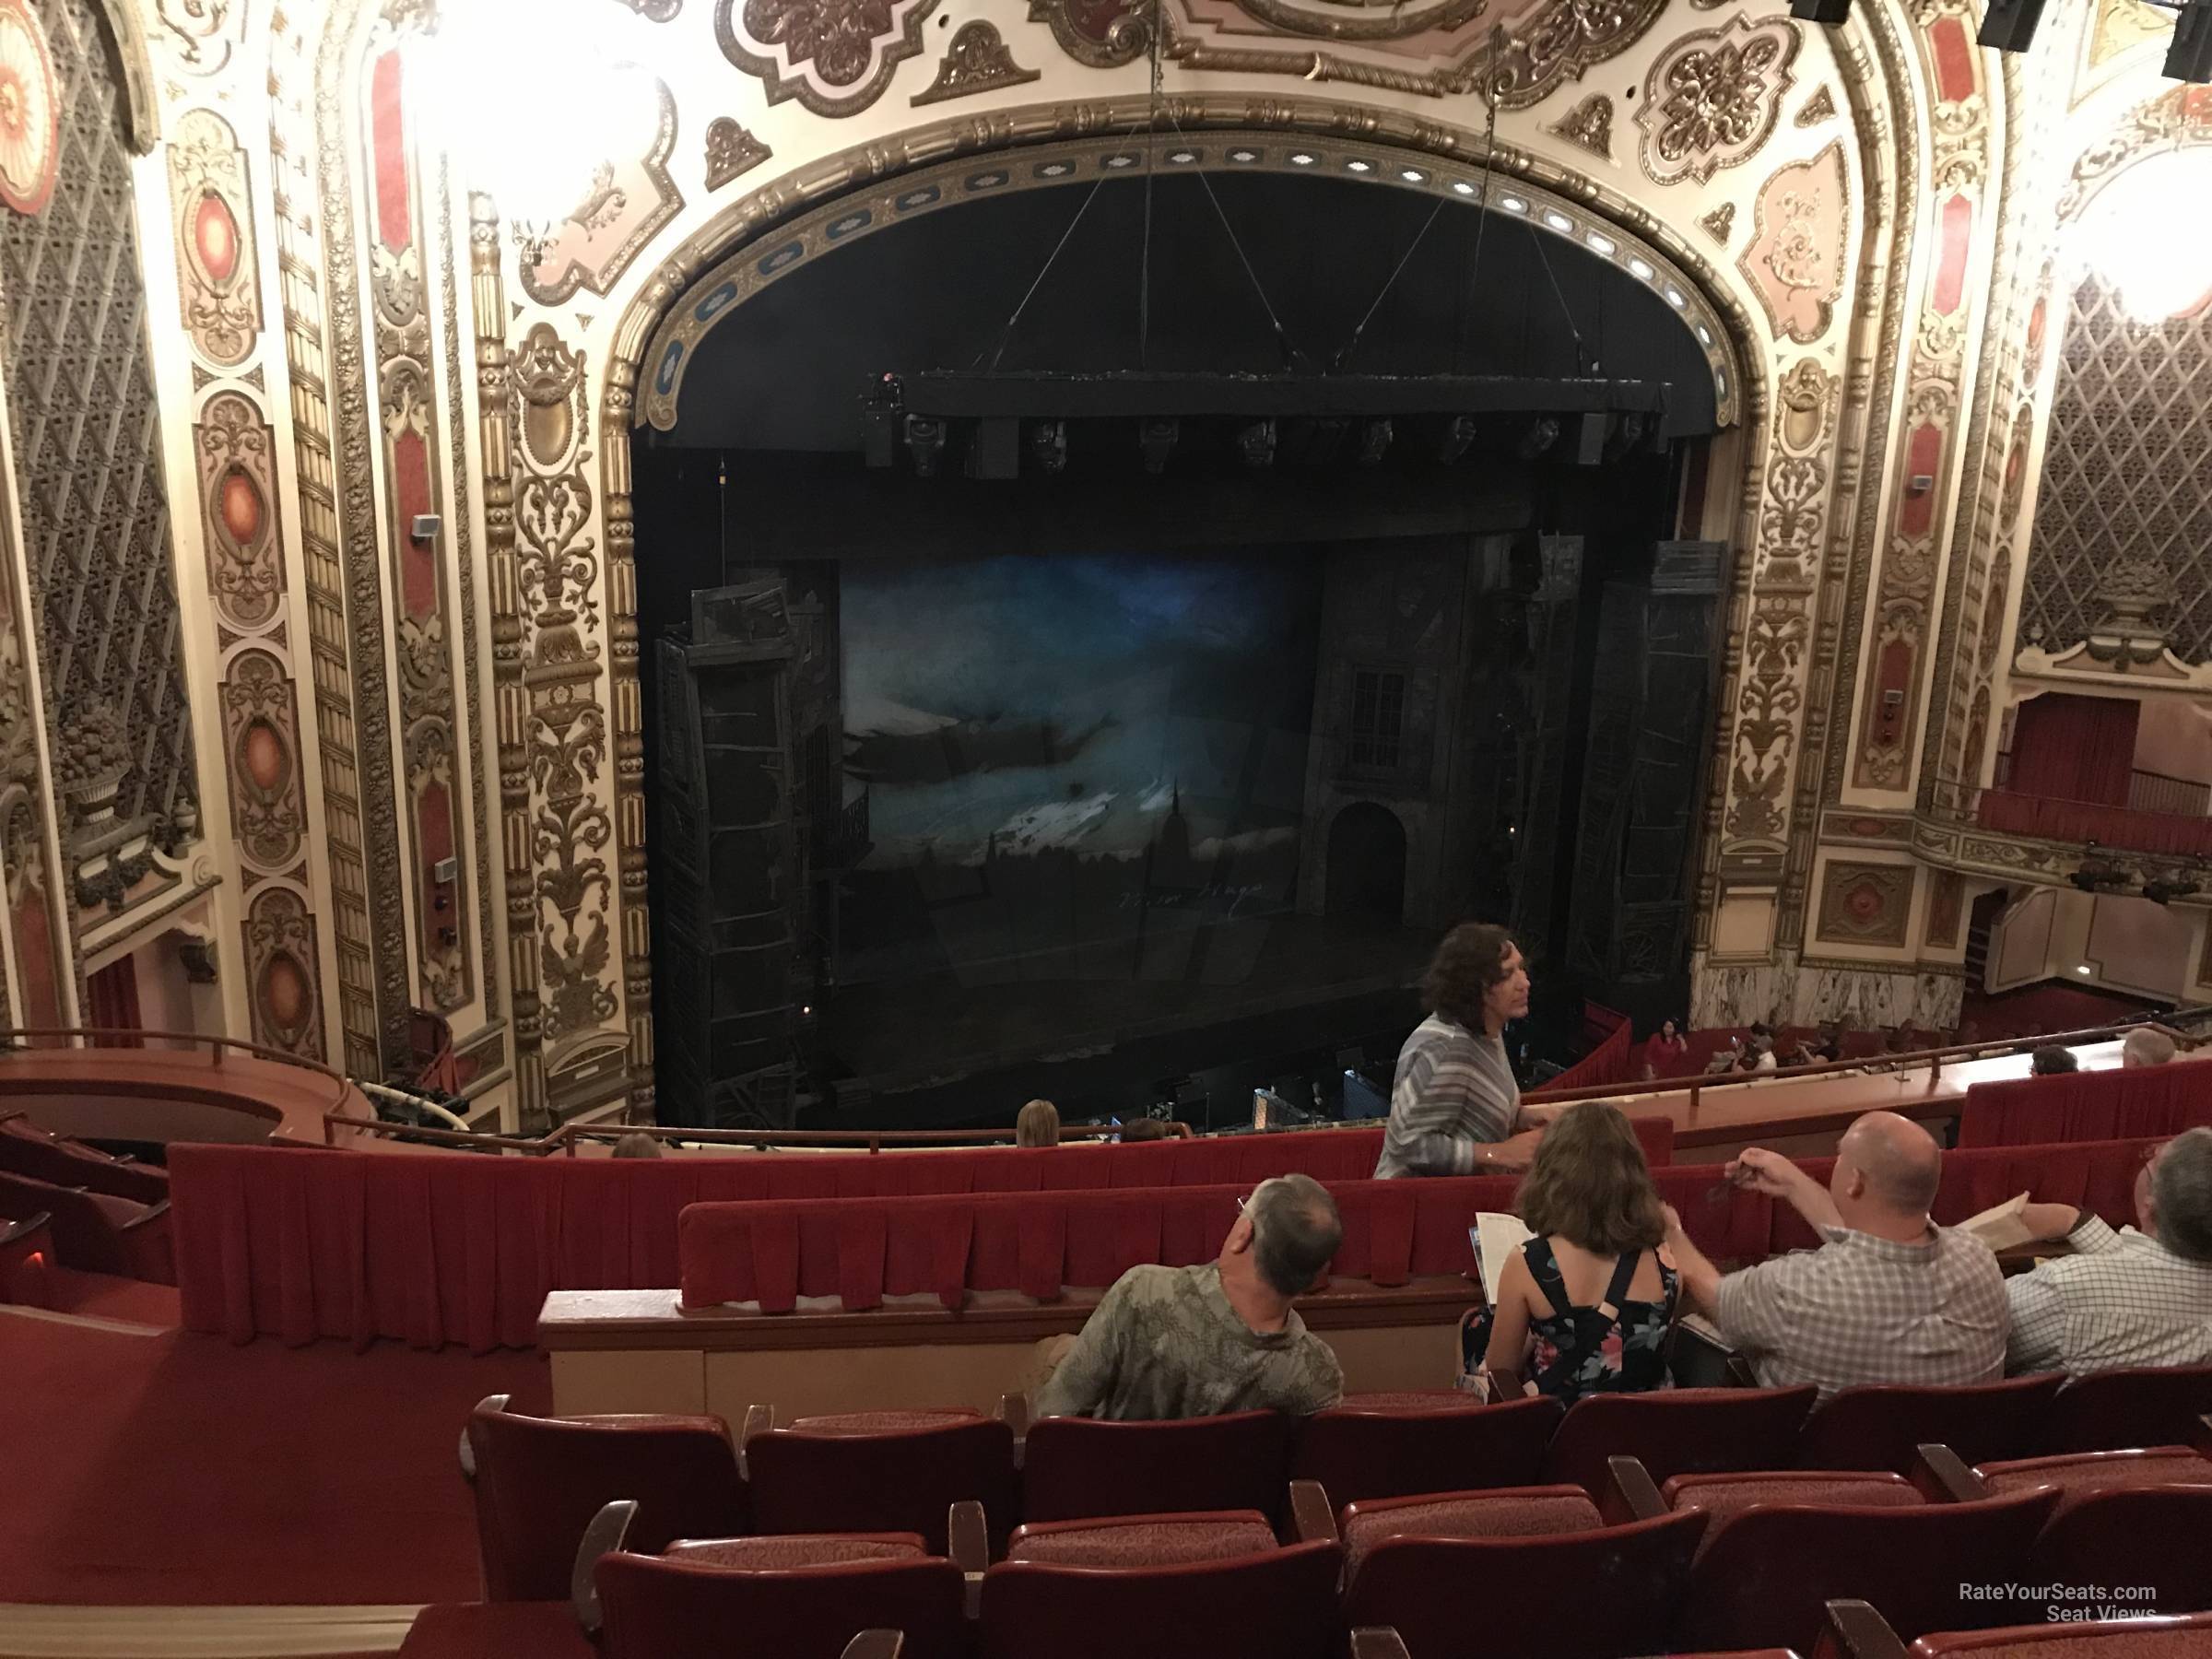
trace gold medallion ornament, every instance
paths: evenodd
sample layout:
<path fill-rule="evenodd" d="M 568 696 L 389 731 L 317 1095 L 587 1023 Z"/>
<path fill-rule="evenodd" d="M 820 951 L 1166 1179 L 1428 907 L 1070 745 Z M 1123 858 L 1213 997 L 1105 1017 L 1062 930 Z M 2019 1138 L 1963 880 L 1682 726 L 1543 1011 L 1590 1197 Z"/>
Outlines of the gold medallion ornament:
<path fill-rule="evenodd" d="M 41 213 L 51 199 L 57 177 L 59 108 L 53 64 L 41 28 L 23 0 L 0 0 L 0 201 L 18 212 L 32 216 Z"/>

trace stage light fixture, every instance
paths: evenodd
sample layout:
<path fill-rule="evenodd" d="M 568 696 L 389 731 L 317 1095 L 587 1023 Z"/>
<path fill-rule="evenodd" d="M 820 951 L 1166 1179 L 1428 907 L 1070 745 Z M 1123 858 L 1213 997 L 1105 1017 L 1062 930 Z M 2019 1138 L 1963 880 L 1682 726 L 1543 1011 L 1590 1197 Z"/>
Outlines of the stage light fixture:
<path fill-rule="evenodd" d="M 1461 415 L 1451 418 L 1438 444 L 1437 457 L 1440 463 L 1448 465 L 1457 462 L 1474 443 L 1477 429 L 1473 417 Z"/>
<path fill-rule="evenodd" d="M 1361 429 L 1356 461 L 1361 467 L 1371 467 L 1379 464 L 1388 451 L 1394 436 L 1394 428 L 1391 419 L 1385 418 L 1368 421 Z"/>
<path fill-rule="evenodd" d="M 1240 430 L 1237 441 L 1241 456 L 1245 465 L 1255 470 L 1264 469 L 1271 465 L 1276 456 L 1277 435 L 1277 423 L 1271 418 L 1253 422 Z"/>
<path fill-rule="evenodd" d="M 1168 459 L 1180 437 L 1180 424 L 1175 418 L 1147 418 L 1139 422 L 1138 441 L 1147 472 L 1156 476 L 1163 472 Z"/>
<path fill-rule="evenodd" d="M 2168 77 L 2195 84 L 2212 83 L 2212 0 L 2184 0 L 2177 18 L 2174 34 L 2165 61 L 2164 73 Z"/>
<path fill-rule="evenodd" d="M 2118 865 L 2099 855 L 2098 843 L 2092 841 L 2086 843 L 2084 859 L 2067 879 L 2079 890 L 2093 894 L 2125 885 L 2128 873 Z"/>
<path fill-rule="evenodd" d="M 2196 877 L 2177 869 L 2157 879 L 2145 881 L 2142 888 L 2142 896 L 2155 904 L 2165 906 L 2176 900 L 2187 897 L 2200 891 L 2200 883 Z"/>
<path fill-rule="evenodd" d="M 1791 14 L 1798 19 L 1830 26 L 1841 25 L 1849 19 L 1852 0 L 1792 0 Z"/>
<path fill-rule="evenodd" d="M 1977 36 L 1981 46 L 2016 53 L 2025 52 L 2029 49 L 2041 20 L 2045 0 L 1991 0 Z"/>

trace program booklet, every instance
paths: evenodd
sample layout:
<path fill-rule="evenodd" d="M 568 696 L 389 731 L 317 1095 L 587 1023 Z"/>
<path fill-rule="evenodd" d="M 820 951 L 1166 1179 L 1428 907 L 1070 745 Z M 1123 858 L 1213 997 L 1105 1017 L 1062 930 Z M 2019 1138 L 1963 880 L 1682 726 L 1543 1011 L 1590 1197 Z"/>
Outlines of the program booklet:
<path fill-rule="evenodd" d="M 1486 1300 L 1494 1306 L 1499 1285 L 1508 1259 L 1534 1234 L 1517 1217 L 1508 1213 L 1478 1212 L 1476 1225 L 1469 1229 L 1469 1239 L 1475 1252 L 1478 1275 Z"/>
<path fill-rule="evenodd" d="M 2029 1200 L 2029 1193 L 2022 1192 L 2007 1201 L 1992 1207 L 1959 1224 L 1956 1230 L 1974 1238 L 1994 1253 L 2031 1241 L 2033 1235 L 2021 1218 L 2024 1208 Z"/>

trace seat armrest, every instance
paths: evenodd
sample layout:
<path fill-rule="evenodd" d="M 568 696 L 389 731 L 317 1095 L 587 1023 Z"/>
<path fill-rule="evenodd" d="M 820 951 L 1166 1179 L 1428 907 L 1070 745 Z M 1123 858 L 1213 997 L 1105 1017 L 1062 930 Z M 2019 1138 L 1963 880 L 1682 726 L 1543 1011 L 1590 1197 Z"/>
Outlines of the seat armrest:
<path fill-rule="evenodd" d="M 1666 1369 L 1678 1387 L 1755 1386 L 1747 1366 L 1710 1323 L 1693 1315 L 1677 1321 L 1667 1342 Z"/>
<path fill-rule="evenodd" d="M 51 1212 L 42 1211 L 25 1218 L 11 1220 L 0 1219 L 0 1248 L 35 1242 L 41 1234 L 51 1234 Z"/>
<path fill-rule="evenodd" d="M 735 1437 L 735 1451 L 740 1479 L 749 1478 L 746 1450 L 748 1443 L 755 1435 L 771 1431 L 774 1425 L 774 1412 L 771 1405 L 755 1403 L 747 1406 Z"/>
<path fill-rule="evenodd" d="M 467 1427 L 465 1423 L 459 1438 L 458 1459 L 463 1478 L 473 1485 L 477 1474 L 477 1459 Z M 486 1396 L 477 1403 L 473 1412 L 506 1412 L 511 1400 L 511 1394 L 494 1394 Z"/>
<path fill-rule="evenodd" d="M 1814 1653 L 1814 1659 L 1907 1659 L 1907 1648 L 1878 1610 L 1863 1600 L 1837 1600 L 1827 1602 L 1827 1621 Z"/>
<path fill-rule="evenodd" d="M 843 1650 L 841 1659 L 900 1659 L 903 1645 L 903 1631 L 879 1629 L 861 1631 L 854 1636 Z"/>
<path fill-rule="evenodd" d="M 570 1600 L 578 1623 L 587 1635 L 596 1636 L 602 1626 L 602 1614 L 593 1570 L 601 1556 L 622 1549 L 640 1506 L 636 1500 L 621 1500 L 605 1504 L 586 1527 L 572 1565 Z"/>
<path fill-rule="evenodd" d="M 1918 1445 L 1910 1477 L 1916 1489 L 1931 1502 L 1971 1502 L 1989 1496 L 1985 1484 L 1947 1444 L 1930 1442 Z"/>
<path fill-rule="evenodd" d="M 1300 1479 L 1289 1482 L 1290 1508 L 1295 1535 L 1299 1543 L 1324 1542 L 1335 1543 L 1340 1541 L 1334 1511 L 1324 1488 L 1319 1481 Z"/>
<path fill-rule="evenodd" d="M 947 1521 L 948 1552 L 953 1561 L 966 1573 L 980 1574 L 989 1566 L 989 1547 L 986 1513 L 980 1500 L 967 1500 L 953 1502 L 949 1507 Z"/>
<path fill-rule="evenodd" d="M 1394 1628 L 1386 1626 L 1356 1629 L 1350 1634 L 1350 1659 L 1409 1659 L 1408 1650 Z"/>
<path fill-rule="evenodd" d="M 1023 1392 L 1001 1394 L 996 1414 L 999 1419 L 1006 1423 L 1013 1435 L 1013 1464 L 1018 1472 L 1024 1467 L 1027 1436 L 1033 1420 L 1031 1405 L 1029 1395 Z"/>
<path fill-rule="evenodd" d="M 1600 1506 L 1602 1517 L 1608 1526 L 1654 1519 L 1670 1512 L 1656 1484 L 1639 1458 L 1631 1455 L 1614 1455 L 1607 1458 L 1608 1478 Z"/>
<path fill-rule="evenodd" d="M 171 1200 L 163 1199 L 146 1207 L 145 1212 L 122 1224 L 117 1230 L 126 1233 L 147 1227 L 159 1219 L 165 1219 L 171 1207 Z M 89 1190 L 81 1187 L 75 1190 L 84 1192 Z"/>

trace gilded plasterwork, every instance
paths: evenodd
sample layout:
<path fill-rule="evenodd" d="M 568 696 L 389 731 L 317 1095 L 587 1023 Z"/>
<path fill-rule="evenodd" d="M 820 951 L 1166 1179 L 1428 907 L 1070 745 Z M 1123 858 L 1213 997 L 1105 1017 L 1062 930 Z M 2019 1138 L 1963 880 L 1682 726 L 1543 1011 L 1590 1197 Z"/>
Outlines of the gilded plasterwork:
<path fill-rule="evenodd" d="M 666 85 L 632 65 L 617 65 L 609 73 L 616 84 L 636 88 L 640 105 L 650 99 L 654 112 L 650 132 L 638 154 L 618 151 L 618 157 L 602 162 L 575 206 L 541 242 L 533 242 L 519 262 L 521 287 L 542 305 L 559 305 L 582 288 L 605 295 L 657 232 L 680 212 L 684 202 L 666 167 L 677 136 L 677 105 Z"/>
<path fill-rule="evenodd" d="M 705 135 L 706 183 L 709 191 L 719 189 L 771 158 L 772 150 L 738 122 L 726 116 L 711 121 Z"/>
<path fill-rule="evenodd" d="M 1725 247 L 1732 233 L 1736 209 L 1735 202 L 1729 201 L 1700 217 L 1699 224 L 1714 241 Z"/>
<path fill-rule="evenodd" d="M 1774 333 L 1803 345 L 1817 342 L 1828 333 L 1842 287 L 1850 226 L 1849 180 L 1840 139 L 1808 159 L 1785 165 L 1765 182 L 1754 201 L 1754 232 L 1738 261 L 1738 268 L 1761 301 Z"/>
<path fill-rule="evenodd" d="M 231 659 L 220 692 L 234 830 L 243 860 L 264 874 L 284 873 L 298 878 L 307 829 L 307 809 L 299 759 L 298 724 L 294 688 L 285 665 L 267 649 L 247 649 Z"/>
<path fill-rule="evenodd" d="M 1593 93 L 1576 104 L 1564 118 L 1549 126 L 1547 130 L 1603 159 L 1610 161 L 1614 108 L 1611 99 L 1604 93 Z"/>
<path fill-rule="evenodd" d="M 1037 81 L 1041 73 L 1019 67 L 995 26 L 981 19 L 963 24 L 955 33 L 932 85 L 911 100 L 913 105 L 922 106 Z"/>
<path fill-rule="evenodd" d="M 171 203 L 176 229 L 176 256 L 182 324 L 208 362 L 229 368 L 243 361 L 262 326 L 256 252 L 245 154 L 226 121 L 208 110 L 193 110 L 178 122 L 169 150 Z"/>
<path fill-rule="evenodd" d="M 872 105 L 885 91 L 899 64 L 923 52 L 923 28 L 938 0 L 717 0 L 713 18 L 717 41 L 731 64 L 760 78 L 771 105 L 794 97 L 813 114 L 833 118 L 856 114 Z"/>
<path fill-rule="evenodd" d="M 2136 46 L 2171 37 L 2174 28 L 2174 16 L 2137 0 L 2100 0 L 2092 29 L 2088 60 L 2091 66 L 2101 65 Z"/>
<path fill-rule="evenodd" d="M 1801 41 L 1796 26 L 1784 17 L 1770 18 L 1754 24 L 1739 14 L 1722 28 L 1680 35 L 1663 51 L 1648 74 L 1636 118 L 1642 131 L 1638 161 L 1655 184 L 1708 180 L 1720 169 L 1739 165 L 1754 157 L 1772 135 Z"/>
<path fill-rule="evenodd" d="M 1831 860 L 1825 867 L 1815 936 L 1824 943 L 1900 947 L 1907 943 L 1910 907 L 1917 871 L 1913 865 L 1877 865 Z"/>
<path fill-rule="evenodd" d="M 1794 124 L 1801 128 L 1809 128 L 1834 118 L 1838 112 L 1830 88 L 1824 84 L 1815 91 L 1794 117 Z"/>

